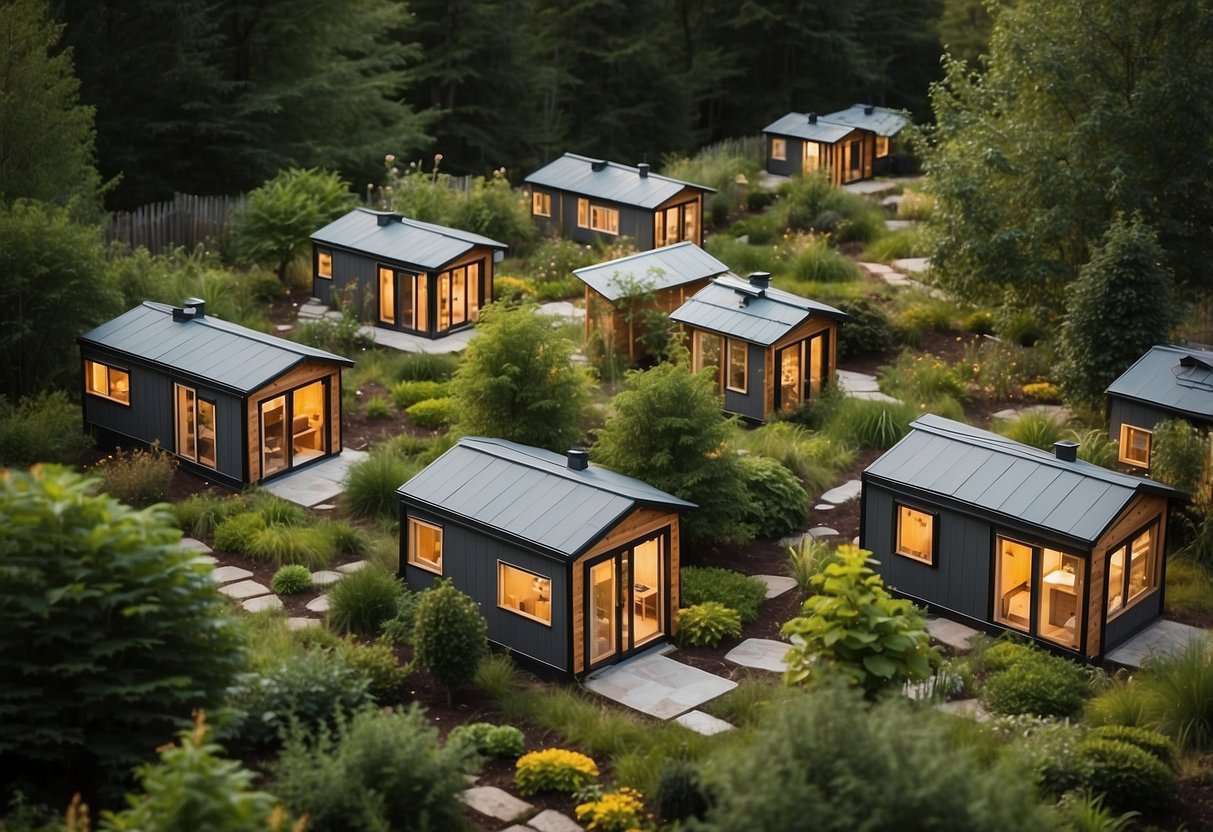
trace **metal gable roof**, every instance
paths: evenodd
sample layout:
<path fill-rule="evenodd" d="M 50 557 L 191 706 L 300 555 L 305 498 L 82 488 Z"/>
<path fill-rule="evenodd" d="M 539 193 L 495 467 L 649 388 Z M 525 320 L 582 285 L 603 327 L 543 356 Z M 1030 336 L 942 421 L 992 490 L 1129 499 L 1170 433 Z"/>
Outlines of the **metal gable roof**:
<path fill-rule="evenodd" d="M 851 125 L 831 122 L 819 116 L 815 122 L 809 122 L 810 115 L 805 113 L 791 112 L 773 122 L 765 127 L 761 132 L 792 137 L 820 143 L 831 144 L 837 143 L 857 129 Z"/>
<path fill-rule="evenodd" d="M 385 225 L 379 225 L 379 218 L 384 214 L 364 208 L 356 208 L 310 235 L 314 242 L 355 250 L 366 254 L 415 266 L 424 269 L 438 269 L 478 246 L 482 246 L 504 250 L 508 248 L 505 244 L 477 234 L 393 215 L 393 219 Z"/>
<path fill-rule="evenodd" d="M 601 162 L 601 170 L 593 169 L 600 160 L 569 153 L 564 155 L 525 177 L 525 182 L 543 187 L 566 191 L 585 196 L 648 209 L 655 208 L 688 188 L 706 192 L 715 192 L 712 188 L 651 173 L 641 177 L 639 168 L 612 162 Z"/>
<path fill-rule="evenodd" d="M 727 266 L 692 242 L 682 242 L 574 270 L 573 274 L 610 301 L 616 301 L 622 294 L 621 282 L 625 285 L 631 281 L 652 285 L 654 292 L 728 273 Z"/>
<path fill-rule="evenodd" d="M 908 120 L 904 113 L 882 107 L 860 104 L 855 104 L 848 108 L 820 117 L 828 121 L 870 131 L 879 136 L 892 137 L 906 126 Z"/>
<path fill-rule="evenodd" d="M 670 319 L 698 329 L 707 330 L 766 346 L 773 343 L 811 316 L 845 319 L 847 315 L 836 308 L 772 287 L 763 288 L 760 292 L 749 282 L 733 276 L 718 277 L 669 315 Z"/>
<path fill-rule="evenodd" d="M 620 518 L 639 504 L 678 510 L 696 506 L 635 479 L 592 465 L 584 470 L 568 469 L 566 456 L 500 439 L 466 437 L 399 488 L 397 495 L 480 525 L 496 529 L 564 556 L 574 557 L 605 534 Z"/>
<path fill-rule="evenodd" d="M 352 367 L 354 362 L 347 358 L 291 341 L 275 337 L 210 316 L 174 321 L 172 306 L 147 301 L 78 337 L 78 341 L 85 345 L 93 345 L 121 353 L 209 381 L 242 394 L 248 394 L 305 360 L 314 359 Z"/>
<path fill-rule="evenodd" d="M 1093 543 L 1140 491 L 1172 498 L 1182 497 L 1182 493 L 1157 482 L 1120 473 L 1081 461 L 1070 462 L 1057 459 L 1053 454 L 958 422 L 929 414 L 912 422 L 910 433 L 865 470 L 865 477 L 876 477 L 894 486 L 900 484 L 1029 524 L 1072 539 Z"/>
<path fill-rule="evenodd" d="M 1159 408 L 1173 411 L 1205 421 L 1213 420 L 1213 351 L 1172 345 L 1159 345 L 1153 347 L 1110 385 L 1106 391 L 1109 396 L 1118 396 L 1142 401 Z"/>

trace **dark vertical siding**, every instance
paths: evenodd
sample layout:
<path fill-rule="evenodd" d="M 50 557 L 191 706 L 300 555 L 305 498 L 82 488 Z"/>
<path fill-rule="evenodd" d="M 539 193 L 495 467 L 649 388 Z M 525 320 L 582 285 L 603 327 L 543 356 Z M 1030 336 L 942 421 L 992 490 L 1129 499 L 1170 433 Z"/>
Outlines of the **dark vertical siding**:
<path fill-rule="evenodd" d="M 199 387 L 198 395 L 203 398 L 213 400 L 216 406 L 216 430 L 217 454 L 216 461 L 218 472 L 243 481 L 243 468 L 245 457 L 245 446 L 243 434 L 247 429 L 242 400 L 237 397 Z"/>
<path fill-rule="evenodd" d="M 765 351 L 763 347 L 753 344 L 747 344 L 748 368 L 747 392 L 744 394 L 725 389 L 725 410 L 755 421 L 766 421 L 764 409 L 765 381 Z"/>
<path fill-rule="evenodd" d="M 83 397 L 83 410 L 85 423 L 149 444 L 158 440 L 162 447 L 172 450 L 174 445 L 172 414 L 172 386 L 166 373 L 140 365 L 130 363 L 96 348 L 85 347 L 82 351 L 84 357 L 127 371 L 130 376 L 130 406 L 125 405 L 85 393 Z"/>
<path fill-rule="evenodd" d="M 767 136 L 767 171 L 773 174 L 784 176 L 800 175 L 804 149 L 803 151 L 804 141 L 790 137 L 784 137 L 786 142 L 786 160 L 773 159 L 770 152 L 772 136 Z"/>
<path fill-rule="evenodd" d="M 1110 427 L 1109 434 L 1113 440 L 1119 440 L 1121 425 L 1126 423 L 1132 426 L 1150 430 L 1154 428 L 1159 421 L 1176 416 L 1161 409 L 1142 403 L 1114 397 L 1110 399 L 1109 416 Z"/>
<path fill-rule="evenodd" d="M 652 249 L 654 241 L 653 226 L 653 211 L 629 206 L 617 205 L 620 215 L 619 231 L 620 235 L 630 237 L 634 242 L 637 249 L 641 251 Z"/>
<path fill-rule="evenodd" d="M 1148 624 L 1161 616 L 1162 593 L 1156 590 L 1151 595 L 1128 608 L 1115 618 L 1107 622 L 1104 629 L 1103 653 L 1107 653 L 1129 638 Z"/>
<path fill-rule="evenodd" d="M 568 571 L 567 565 L 423 512 L 405 509 L 410 515 L 443 527 L 443 574 L 452 580 L 455 586 L 477 602 L 486 620 L 490 639 L 528 657 L 560 670 L 568 671 L 569 641 L 571 632 Z M 551 627 L 521 616 L 497 606 L 497 564 L 498 560 L 551 579 Z M 414 589 L 423 589 L 433 585 L 438 576 L 408 564 L 404 557 L 406 582 Z M 401 523 L 402 541 L 407 534 L 407 520 Z"/>

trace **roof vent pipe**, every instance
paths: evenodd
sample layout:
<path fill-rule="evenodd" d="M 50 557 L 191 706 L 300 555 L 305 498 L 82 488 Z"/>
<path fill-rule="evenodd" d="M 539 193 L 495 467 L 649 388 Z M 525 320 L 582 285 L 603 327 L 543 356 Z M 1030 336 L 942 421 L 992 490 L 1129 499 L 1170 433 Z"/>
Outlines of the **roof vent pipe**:
<path fill-rule="evenodd" d="M 378 227 L 384 227 L 399 219 L 399 216 L 392 212 L 381 212 L 376 214 Z"/>
<path fill-rule="evenodd" d="M 571 470 L 581 471 L 588 469 L 588 461 L 589 455 L 587 450 L 578 448 L 574 448 L 567 451 L 567 467 Z"/>
<path fill-rule="evenodd" d="M 869 104 L 864 106 L 863 111 L 865 115 L 872 115 L 874 112 L 874 106 Z"/>
<path fill-rule="evenodd" d="M 649 174 L 650 164 L 641 162 L 637 166 L 638 173 L 640 178 L 647 178 Z"/>
<path fill-rule="evenodd" d="M 1061 440 L 1054 443 L 1053 447 L 1056 459 L 1070 463 L 1076 461 L 1079 444 L 1075 442 L 1067 440 Z"/>
<path fill-rule="evenodd" d="M 608 163 L 604 160 L 593 160 L 591 163 L 591 169 L 596 172 L 604 170 Z"/>
<path fill-rule="evenodd" d="M 183 307 L 174 307 L 172 311 L 172 319 L 176 322 L 183 322 L 199 318 L 203 318 L 205 314 L 205 301 L 197 298 L 190 298 L 185 301 Z"/>
<path fill-rule="evenodd" d="M 748 281 L 751 285 L 760 289 L 765 289 L 769 288 L 771 277 L 770 272 L 754 272 L 749 275 Z"/>
<path fill-rule="evenodd" d="M 807 117 L 809 124 L 816 124 L 818 119 L 817 114 L 815 113 L 809 113 Z"/>

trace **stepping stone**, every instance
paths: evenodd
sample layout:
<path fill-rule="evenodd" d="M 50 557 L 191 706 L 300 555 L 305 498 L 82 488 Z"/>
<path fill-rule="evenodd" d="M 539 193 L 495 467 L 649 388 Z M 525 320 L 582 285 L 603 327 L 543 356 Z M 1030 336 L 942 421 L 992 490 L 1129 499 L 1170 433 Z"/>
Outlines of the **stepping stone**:
<path fill-rule="evenodd" d="M 514 824 L 502 830 L 502 832 L 534 832 L 533 828 L 529 826 L 518 824 Z"/>
<path fill-rule="evenodd" d="M 330 570 L 322 570 L 311 573 L 311 578 L 313 586 L 318 587 L 324 587 L 329 586 L 341 580 L 344 576 L 342 573 Z"/>
<path fill-rule="evenodd" d="M 526 822 L 526 830 L 537 830 L 537 832 L 584 832 L 584 828 L 571 818 L 553 809 L 546 809 Z"/>
<path fill-rule="evenodd" d="M 863 486 L 859 480 L 853 479 L 822 494 L 820 499 L 825 502 L 836 504 L 840 504 L 859 497 Z"/>
<path fill-rule="evenodd" d="M 980 699 L 972 698 L 973 699 L 954 700 L 938 704 L 936 708 L 942 712 L 958 716 L 964 716 L 974 719 L 979 722 L 987 722 L 992 718 L 981 704 Z"/>
<path fill-rule="evenodd" d="M 930 258 L 904 258 L 892 261 L 893 268 L 904 273 L 925 272 L 930 270 Z"/>
<path fill-rule="evenodd" d="M 270 589 L 264 585 L 255 581 L 249 580 L 245 580 L 237 583 L 228 584 L 219 588 L 219 592 L 235 599 L 244 599 L 262 595 L 270 594 Z"/>
<path fill-rule="evenodd" d="M 710 736 L 734 729 L 732 724 L 699 710 L 692 710 L 674 719 L 673 721 L 695 732 L 705 736 Z"/>
<path fill-rule="evenodd" d="M 859 261 L 858 265 L 873 274 L 880 275 L 893 271 L 893 269 L 885 264 Z"/>
<path fill-rule="evenodd" d="M 356 572 L 364 568 L 368 565 L 368 561 L 364 560 L 360 560 L 337 566 L 336 570 L 342 573 L 349 574 Z"/>
<path fill-rule="evenodd" d="M 283 604 L 280 598 L 276 595 L 271 594 L 249 598 L 242 603 L 243 609 L 248 612 L 253 613 L 269 610 L 273 610 L 282 609 Z"/>
<path fill-rule="evenodd" d="M 841 369 L 836 371 L 837 383 L 843 392 L 851 395 L 861 392 L 879 392 L 879 384 L 875 376 Z"/>
<path fill-rule="evenodd" d="M 769 639 L 749 638 L 725 654 L 725 659 L 744 667 L 779 673 L 783 673 L 787 668 L 785 657 L 790 647 L 789 643 Z"/>
<path fill-rule="evenodd" d="M 501 821 L 514 821 L 522 815 L 533 810 L 533 805 L 496 787 L 490 786 L 474 786 L 464 791 L 459 798 L 476 812 Z"/>
<path fill-rule="evenodd" d="M 977 630 L 955 621 L 937 616 L 927 616 L 926 621 L 927 630 L 933 639 L 958 652 L 967 652 L 970 648 L 970 639 L 978 634 Z"/>
<path fill-rule="evenodd" d="M 833 510 L 836 506 L 832 504 L 828 503 L 820 503 L 813 507 L 815 511 L 829 511 Z"/>
<path fill-rule="evenodd" d="M 238 567 L 237 566 L 221 566 L 214 569 L 211 574 L 212 580 L 218 583 L 229 583 L 252 577 L 254 573 L 252 571 Z"/>
<path fill-rule="evenodd" d="M 904 230 L 912 227 L 916 224 L 911 220 L 901 220 L 894 219 L 885 221 L 885 227 L 889 230 L 893 231 L 900 230 Z"/>
<path fill-rule="evenodd" d="M 205 554 L 212 553 L 212 548 L 203 542 L 199 540 L 189 537 L 183 537 L 178 544 L 179 548 L 190 551 L 194 551 Z"/>
<path fill-rule="evenodd" d="M 294 327 L 289 324 L 280 324 L 275 326 L 275 331 L 279 333 L 283 333 L 291 331 Z"/>
<path fill-rule="evenodd" d="M 314 510 L 321 511 L 331 511 L 336 509 L 338 507 L 334 504 L 328 503 L 323 503 L 312 507 Z"/>
<path fill-rule="evenodd" d="M 797 586 L 796 580 L 788 576 L 762 575 L 754 575 L 753 577 L 763 582 L 766 586 L 766 598 L 770 599 L 783 594 Z"/>
<path fill-rule="evenodd" d="M 818 526 L 808 530 L 807 535 L 816 539 L 839 536 L 840 533 L 835 529 L 824 526 Z"/>
<path fill-rule="evenodd" d="M 319 619 L 298 617 L 291 617 L 286 619 L 286 625 L 289 630 L 296 631 L 318 627 L 322 624 Z"/>
<path fill-rule="evenodd" d="M 312 612 L 321 613 L 327 612 L 331 606 L 327 595 L 321 595 L 306 604 L 306 609 Z"/>
<path fill-rule="evenodd" d="M 216 565 L 218 563 L 218 559 L 212 555 L 197 555 L 196 557 L 192 558 L 190 562 L 193 563 L 204 564 L 212 566 Z"/>

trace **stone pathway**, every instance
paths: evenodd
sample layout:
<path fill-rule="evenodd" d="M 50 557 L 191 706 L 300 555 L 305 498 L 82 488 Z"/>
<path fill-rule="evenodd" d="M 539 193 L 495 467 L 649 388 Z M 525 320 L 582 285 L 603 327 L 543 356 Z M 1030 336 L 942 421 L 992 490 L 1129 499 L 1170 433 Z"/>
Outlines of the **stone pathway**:
<path fill-rule="evenodd" d="M 971 649 L 970 640 L 980 632 L 976 629 L 952 620 L 929 614 L 926 618 L 926 628 L 931 637 L 954 651 L 963 653 Z"/>
<path fill-rule="evenodd" d="M 813 507 L 817 511 L 828 511 L 841 504 L 859 497 L 862 489 L 862 483 L 858 480 L 852 479 L 825 492 L 820 498 L 821 502 Z M 817 525 L 803 532 L 785 537 L 780 540 L 781 546 L 794 547 L 801 545 L 806 538 L 820 539 L 840 536 L 836 529 L 827 526 Z"/>
<path fill-rule="evenodd" d="M 337 455 L 280 476 L 261 486 L 265 490 L 291 502 L 307 507 L 328 503 L 337 498 L 344 489 L 343 483 L 351 466 L 368 458 L 368 452 L 347 448 Z"/>
<path fill-rule="evenodd" d="M 733 724 L 696 709 L 676 717 L 673 721 L 695 732 L 705 736 L 710 736 L 735 729 Z"/>
<path fill-rule="evenodd" d="M 1128 641 L 1109 652 L 1106 656 L 1108 662 L 1139 669 L 1146 660 L 1158 657 L 1179 653 L 1187 649 L 1192 642 L 1206 637 L 1207 632 L 1203 629 L 1166 619 L 1158 619 Z"/>
<path fill-rule="evenodd" d="M 583 685 L 589 690 L 628 707 L 659 719 L 668 720 L 736 688 L 737 683 L 667 657 L 658 651 L 650 651 L 592 674 Z"/>
<path fill-rule="evenodd" d="M 790 647 L 787 643 L 770 639 L 750 638 L 743 641 L 724 656 L 727 660 L 744 667 L 778 673 L 784 673 L 787 668 L 785 657 Z"/>
<path fill-rule="evenodd" d="M 796 587 L 797 583 L 794 578 L 787 576 L 763 575 L 753 575 L 752 577 L 762 582 L 766 587 L 766 593 L 765 598 L 769 600 L 785 593 Z"/>
<path fill-rule="evenodd" d="M 838 369 L 836 373 L 837 384 L 843 394 L 855 398 L 886 402 L 897 403 L 897 399 L 880 391 L 879 384 L 875 376 L 854 371 Z"/>
<path fill-rule="evenodd" d="M 991 414 L 991 420 L 1013 420 L 1026 413 L 1032 412 L 1041 413 L 1049 416 L 1059 423 L 1063 425 L 1069 421 L 1071 415 L 1067 408 L 1061 405 L 1037 404 L 1018 408 L 1008 408 Z"/>

